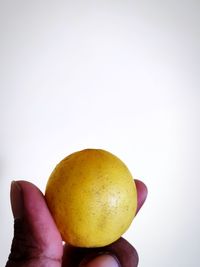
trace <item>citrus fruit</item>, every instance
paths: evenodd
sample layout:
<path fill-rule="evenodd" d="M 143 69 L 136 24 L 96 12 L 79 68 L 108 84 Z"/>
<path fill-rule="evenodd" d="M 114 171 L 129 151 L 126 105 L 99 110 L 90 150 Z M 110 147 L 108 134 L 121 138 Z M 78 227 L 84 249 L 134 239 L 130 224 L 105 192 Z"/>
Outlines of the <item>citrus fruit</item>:
<path fill-rule="evenodd" d="M 98 247 L 107 245 L 118 239 L 127 229 L 133 220 L 137 206 L 137 193 L 135 184 L 131 174 L 127 167 L 119 158 L 107 151 L 99 149 L 86 149 L 74 153 L 63 159 L 54 169 L 47 183 L 45 195 L 47 204 L 61 234 L 64 241 L 74 246 L 81 247 Z"/>

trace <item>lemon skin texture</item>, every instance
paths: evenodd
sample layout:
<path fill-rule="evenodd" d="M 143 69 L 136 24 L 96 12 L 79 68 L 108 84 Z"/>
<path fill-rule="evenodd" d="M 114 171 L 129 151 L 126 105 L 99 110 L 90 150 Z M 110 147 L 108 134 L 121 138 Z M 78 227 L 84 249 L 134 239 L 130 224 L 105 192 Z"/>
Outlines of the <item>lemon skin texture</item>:
<path fill-rule="evenodd" d="M 137 206 L 137 193 L 135 184 L 132 175 L 124 163 L 114 155 L 104 150 L 98 149 L 87 149 L 73 153 L 63 159 L 54 169 L 47 183 L 45 195 L 47 204 L 59 230 L 64 241 L 76 247 L 99 247 L 107 245 L 118 239 L 129 227 L 135 215 Z"/>

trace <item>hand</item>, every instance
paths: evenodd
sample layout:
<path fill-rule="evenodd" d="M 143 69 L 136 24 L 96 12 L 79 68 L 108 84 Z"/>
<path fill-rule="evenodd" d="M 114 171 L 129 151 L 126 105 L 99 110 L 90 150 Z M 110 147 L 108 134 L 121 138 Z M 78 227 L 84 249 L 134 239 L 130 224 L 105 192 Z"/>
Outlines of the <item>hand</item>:
<path fill-rule="evenodd" d="M 42 193 L 35 185 L 25 181 L 12 182 L 11 189 L 11 203 L 14 219 L 14 237 L 12 242 L 11 251 L 6 267 L 87 267 L 115 267 L 119 266 L 124 267 L 136 267 L 138 264 L 138 255 L 136 251 L 125 239 L 121 238 L 110 245 L 99 248 L 76 248 L 66 244 L 63 246 L 62 240 L 59 232 L 49 211 Z M 137 213 L 145 201 L 147 194 L 147 188 L 141 181 L 135 180 L 138 194 L 138 204 Z"/>

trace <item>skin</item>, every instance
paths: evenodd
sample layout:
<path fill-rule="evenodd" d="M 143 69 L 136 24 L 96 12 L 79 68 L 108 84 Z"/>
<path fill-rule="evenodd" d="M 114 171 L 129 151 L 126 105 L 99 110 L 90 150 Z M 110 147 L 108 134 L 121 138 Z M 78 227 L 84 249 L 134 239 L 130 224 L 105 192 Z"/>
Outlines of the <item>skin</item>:
<path fill-rule="evenodd" d="M 137 267 L 138 263 L 138 254 L 134 247 L 124 239 L 122 238 L 107 246 L 99 248 L 76 248 L 66 244 L 63 246 L 61 237 L 59 232 L 49 211 L 43 195 L 39 189 L 34 185 L 26 181 L 16 181 L 11 188 L 11 203 L 14 219 L 14 236 L 8 261 L 5 267 L 76 267 L 89 266 L 88 262 L 100 255 L 112 255 L 117 258 L 118 263 L 123 267 Z M 138 196 L 138 202 L 137 213 L 145 201 L 147 194 L 147 188 L 141 181 L 135 180 Z M 102 266 L 96 264 L 95 267 Z"/>

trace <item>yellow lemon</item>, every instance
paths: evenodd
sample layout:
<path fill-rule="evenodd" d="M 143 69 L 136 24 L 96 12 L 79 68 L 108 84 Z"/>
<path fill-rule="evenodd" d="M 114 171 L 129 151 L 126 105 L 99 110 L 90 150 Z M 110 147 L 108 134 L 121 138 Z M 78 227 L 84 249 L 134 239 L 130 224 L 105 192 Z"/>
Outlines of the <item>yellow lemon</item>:
<path fill-rule="evenodd" d="M 137 204 L 137 193 L 134 181 L 130 172 L 124 163 L 114 155 L 104 150 L 98 149 L 87 149 L 73 153 L 63 159 L 54 169 L 47 183 L 45 195 L 48 206 L 60 232 L 64 241 L 72 245 L 80 247 L 98 247 L 107 245 L 118 239 L 127 229 L 130 225 L 135 215 Z"/>

